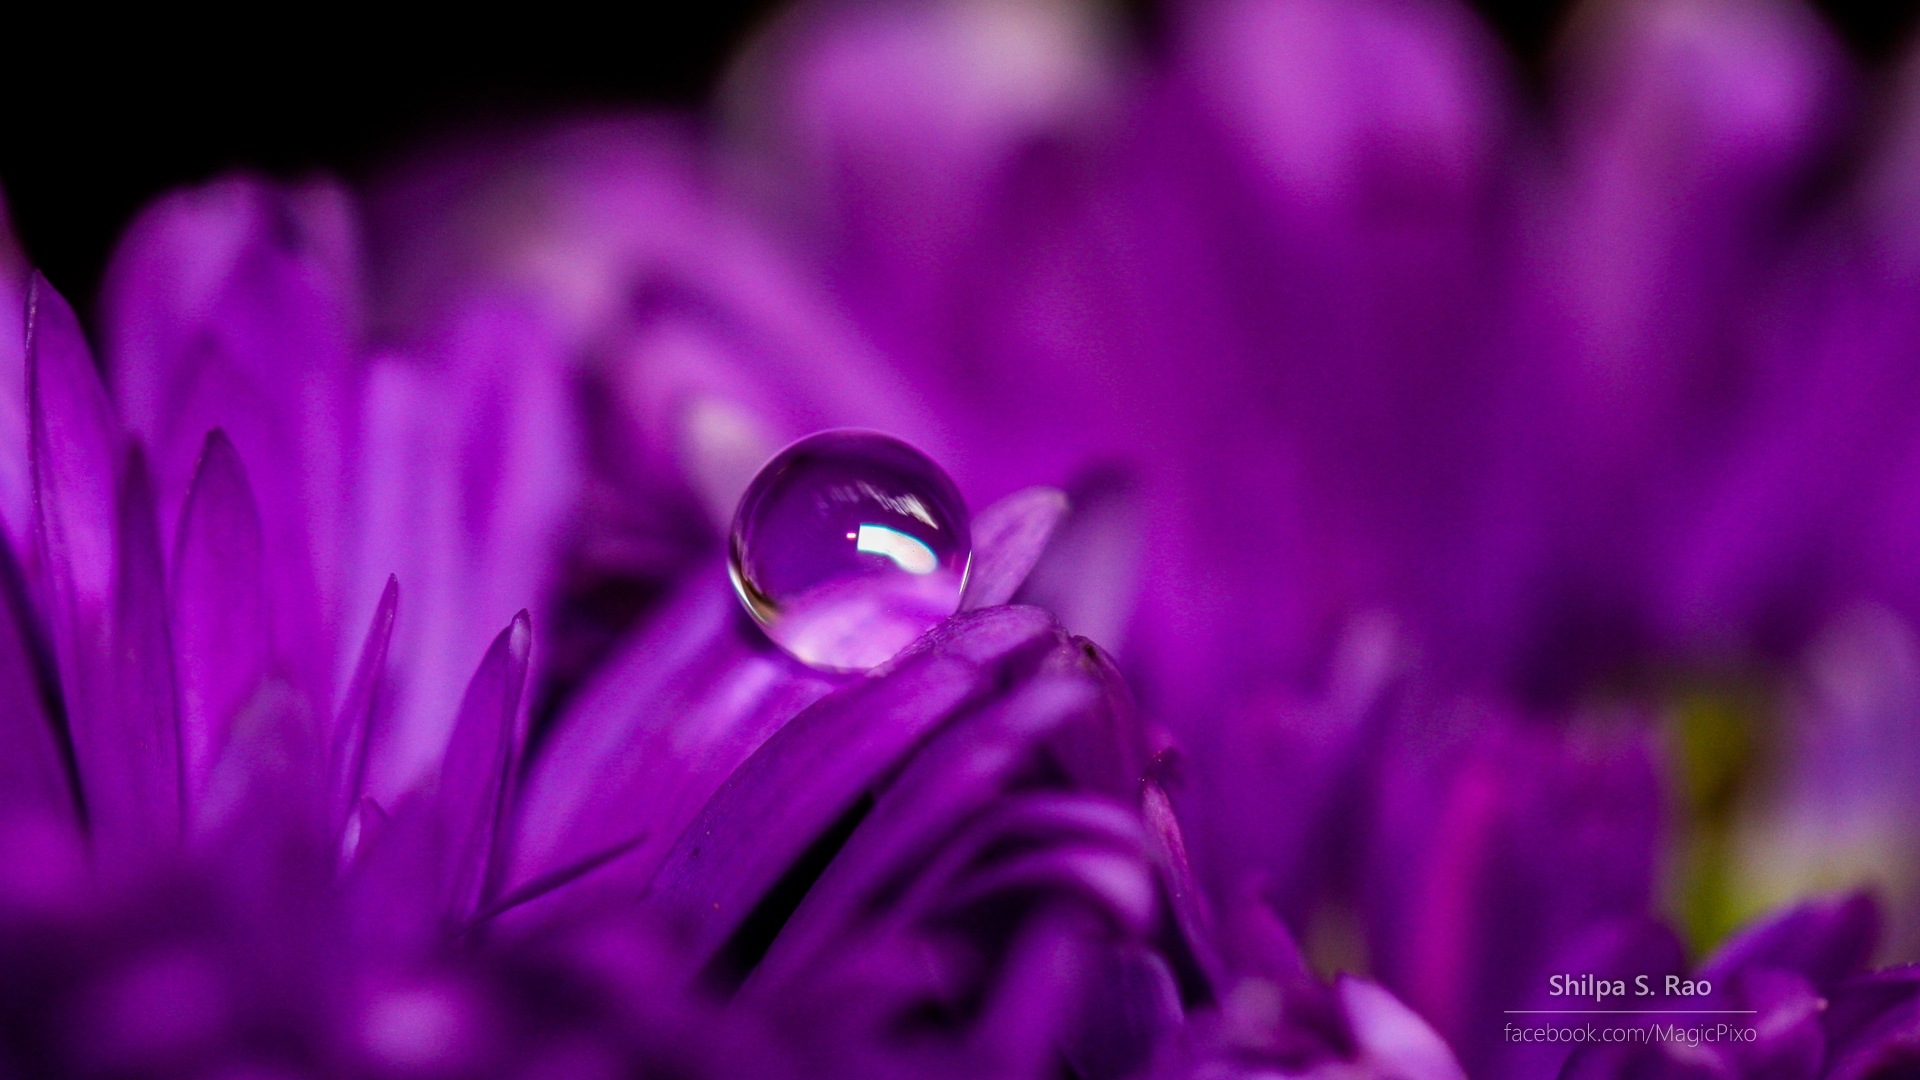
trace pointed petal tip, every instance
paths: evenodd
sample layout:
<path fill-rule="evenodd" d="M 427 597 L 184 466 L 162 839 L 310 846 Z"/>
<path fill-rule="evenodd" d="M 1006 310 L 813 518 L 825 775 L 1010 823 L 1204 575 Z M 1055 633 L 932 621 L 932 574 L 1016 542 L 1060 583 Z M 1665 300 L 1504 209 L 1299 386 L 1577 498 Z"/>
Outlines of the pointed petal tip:
<path fill-rule="evenodd" d="M 208 430 L 203 439 L 200 453 L 195 468 L 196 475 L 207 468 L 211 462 L 219 462 L 222 468 L 230 465 L 244 473 L 243 464 L 237 449 L 222 426 L 214 426 Z"/>
<path fill-rule="evenodd" d="M 58 290 L 53 287 L 41 270 L 36 267 L 29 271 L 26 294 L 27 310 L 31 314 L 36 309 L 43 295 L 59 295 Z"/>
<path fill-rule="evenodd" d="M 1070 512 L 1070 501 L 1065 492 L 1053 487 L 1038 486 L 1016 491 L 983 510 L 975 522 L 973 560 L 961 606 L 963 610 L 1000 605 L 1010 601 L 1038 563 L 1054 534 Z"/>
<path fill-rule="evenodd" d="M 77 318 L 72 315 L 70 307 L 39 270 L 35 268 L 30 275 L 26 293 L 24 334 L 30 374 L 37 365 L 35 361 L 38 351 L 37 345 L 42 335 L 42 308 L 49 296 L 60 308 L 65 309 L 70 319 L 77 325 Z"/>
<path fill-rule="evenodd" d="M 74 307 L 36 268 L 29 278 L 25 301 L 24 343 L 27 355 L 29 395 L 38 377 L 44 343 L 50 333 L 57 352 L 82 357 L 88 370 L 93 372 L 93 352 Z"/>
<path fill-rule="evenodd" d="M 208 492 L 220 488 L 218 498 L 231 501 L 235 506 L 243 506 L 245 515 L 256 520 L 254 528 L 258 529 L 258 505 L 252 483 L 242 458 L 222 429 L 215 427 L 206 434 L 187 489 L 187 500 L 190 504 L 197 500 L 209 497 Z M 180 529 L 188 527 L 183 513 Z M 137 439 L 133 448 L 141 449 Z"/>

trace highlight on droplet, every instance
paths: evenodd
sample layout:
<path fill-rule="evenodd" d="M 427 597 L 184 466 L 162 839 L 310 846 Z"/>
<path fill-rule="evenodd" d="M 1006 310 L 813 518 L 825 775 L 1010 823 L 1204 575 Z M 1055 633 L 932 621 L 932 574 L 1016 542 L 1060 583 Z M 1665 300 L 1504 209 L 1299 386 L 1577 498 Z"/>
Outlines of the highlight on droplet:
<path fill-rule="evenodd" d="M 938 558 L 927 544 L 906 533 L 879 524 L 861 524 L 857 530 L 856 551 L 888 557 L 901 568 L 915 574 L 930 574 L 938 568 Z"/>

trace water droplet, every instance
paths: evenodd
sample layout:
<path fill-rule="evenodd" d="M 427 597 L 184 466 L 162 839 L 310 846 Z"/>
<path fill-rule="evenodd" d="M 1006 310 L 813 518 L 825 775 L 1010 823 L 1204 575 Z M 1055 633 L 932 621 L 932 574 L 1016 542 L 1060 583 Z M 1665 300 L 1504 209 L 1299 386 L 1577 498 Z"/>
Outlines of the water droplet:
<path fill-rule="evenodd" d="M 901 440 L 874 432 L 838 429 L 807 436 L 776 454 L 749 484 L 734 518 L 730 539 L 730 572 L 735 589 L 751 615 L 778 645 L 812 667 L 861 672 L 882 662 L 957 610 L 971 559 L 971 517 L 954 483 L 934 461 Z"/>

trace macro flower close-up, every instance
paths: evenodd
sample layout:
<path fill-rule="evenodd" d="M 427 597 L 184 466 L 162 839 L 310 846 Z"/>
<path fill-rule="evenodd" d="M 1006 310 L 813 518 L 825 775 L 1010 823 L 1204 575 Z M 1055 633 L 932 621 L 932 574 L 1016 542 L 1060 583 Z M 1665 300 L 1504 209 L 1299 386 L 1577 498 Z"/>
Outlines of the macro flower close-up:
<path fill-rule="evenodd" d="M 674 94 L 568 74 L 566 94 L 490 92 L 347 152 L 298 149 L 300 118 L 119 190 L 113 170 L 1 129 L 0 392 L 0 1078 L 1002 1078 L 1006 1080 L 1885 1078 L 1920 1075 L 1920 40 L 1877 7 L 1767 0 L 1595 0 L 1527 7 L 1451 0 L 803 0 L 755 7 Z M 130 104 L 125 129 L 38 118 L 132 158 L 135 126 L 185 156 L 219 111 Z M 326 130 L 356 131 L 403 107 L 399 93 Z"/>

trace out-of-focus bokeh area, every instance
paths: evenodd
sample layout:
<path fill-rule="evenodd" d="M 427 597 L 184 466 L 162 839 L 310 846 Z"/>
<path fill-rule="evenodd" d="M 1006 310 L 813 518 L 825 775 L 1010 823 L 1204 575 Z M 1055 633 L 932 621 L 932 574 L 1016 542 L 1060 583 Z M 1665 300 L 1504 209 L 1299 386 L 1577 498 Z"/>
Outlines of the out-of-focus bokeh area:
<path fill-rule="evenodd" d="M 89 39 L 79 27 L 40 36 L 46 48 L 69 62 L 42 73 L 17 64 L 0 73 L 10 100 L 37 103 L 10 116 L 0 166 L 22 243 L 50 277 L 81 297 L 89 296 L 115 240 L 141 205 L 163 191 L 235 168 L 257 168 L 285 176 L 320 170 L 351 177 L 379 168 L 423 138 L 571 109 L 630 106 L 692 107 L 704 103 L 739 48 L 784 8 L 777 0 L 727 0 L 685 8 L 647 7 L 625 13 L 617 32 L 577 17 L 539 23 L 469 20 L 461 26 L 459 48 L 421 28 L 310 26 L 300 39 L 259 48 L 226 48 L 211 41 L 121 52 Z M 1519 69 L 1538 77 L 1574 5 L 1573 0 L 1476 0 L 1470 5 L 1509 48 Z M 1870 0 L 1820 0 L 1814 6 L 1861 60 L 1880 67 L 1897 56 L 1920 11 L 1911 3 Z M 1164 16 L 1158 3 L 1130 0 L 1106 5 L 1145 34 Z"/>

